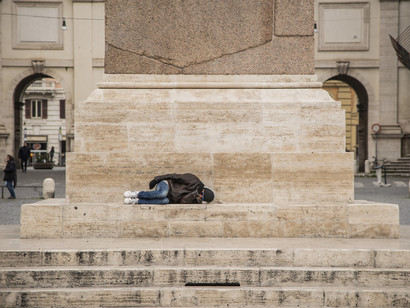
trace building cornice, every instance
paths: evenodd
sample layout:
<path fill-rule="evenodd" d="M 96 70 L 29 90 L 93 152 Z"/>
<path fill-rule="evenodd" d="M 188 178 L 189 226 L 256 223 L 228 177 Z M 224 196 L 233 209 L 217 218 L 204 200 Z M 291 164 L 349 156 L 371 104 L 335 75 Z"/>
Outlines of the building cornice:
<path fill-rule="evenodd" d="M 343 61 L 345 61 L 349 62 L 349 68 L 373 68 L 378 69 L 380 64 L 379 65 L 379 60 L 357 60 L 343 59 Z M 337 68 L 338 64 L 341 60 L 316 60 L 315 63 L 315 68 L 323 68 L 321 69 L 330 68 Z"/>
<path fill-rule="evenodd" d="M 82 2 L 87 3 L 99 3 L 103 2 L 102 3 L 106 2 L 106 0 L 72 0 L 73 3 L 84 3 Z"/>
<path fill-rule="evenodd" d="M 2 67 L 31 67 L 33 66 L 32 61 L 34 59 L 19 59 L 7 58 L 3 58 L 1 64 Z M 74 66 L 74 62 L 73 60 L 63 59 L 46 59 L 44 63 L 44 67 L 52 67 L 73 68 Z M 104 59 L 102 58 L 95 58 L 93 59 L 92 60 L 92 64 L 94 68 L 99 67 L 103 68 L 104 66 Z"/>

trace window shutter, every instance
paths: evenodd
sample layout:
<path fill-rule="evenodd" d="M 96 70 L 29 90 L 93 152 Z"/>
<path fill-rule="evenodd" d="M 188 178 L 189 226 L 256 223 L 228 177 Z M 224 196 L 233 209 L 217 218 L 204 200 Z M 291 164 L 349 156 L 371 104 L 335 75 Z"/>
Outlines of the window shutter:
<path fill-rule="evenodd" d="M 65 104 L 66 100 L 60 100 L 60 119 L 65 119 Z"/>
<path fill-rule="evenodd" d="M 31 100 L 27 99 L 25 101 L 25 118 L 27 119 L 31 119 Z"/>
<path fill-rule="evenodd" d="M 47 100 L 42 100 L 42 119 L 47 119 Z"/>

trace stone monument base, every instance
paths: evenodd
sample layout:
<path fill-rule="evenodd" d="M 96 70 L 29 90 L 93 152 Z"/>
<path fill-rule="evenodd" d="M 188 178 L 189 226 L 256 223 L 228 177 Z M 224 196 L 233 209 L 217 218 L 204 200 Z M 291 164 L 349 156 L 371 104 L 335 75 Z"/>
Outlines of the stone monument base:
<path fill-rule="evenodd" d="M 21 237 L 26 238 L 146 237 L 153 238 L 178 237 L 261 238 L 278 237 L 397 238 L 399 234 L 399 214 L 397 205 L 354 202 L 353 153 L 345 152 L 345 114 L 339 102 L 333 100 L 313 75 L 114 75 L 107 75 L 85 102 L 77 103 L 75 113 L 75 151 L 67 155 L 66 199 L 45 201 L 22 206 L 21 225 Z M 147 190 L 149 182 L 155 175 L 191 172 L 216 191 L 215 203 L 206 205 L 123 205 L 123 192 L 127 190 Z"/>
<path fill-rule="evenodd" d="M 88 204 L 66 204 L 64 199 L 50 199 L 31 204 L 22 205 L 21 218 L 21 238 L 134 238 L 138 237 L 159 238 L 192 237 L 241 238 L 278 238 L 282 237 L 297 238 L 399 238 L 399 211 L 397 205 L 360 201 L 344 205 L 306 205 L 284 206 L 269 204 L 241 204 L 237 203 L 219 204 L 187 205 L 178 204 L 160 205 Z"/>

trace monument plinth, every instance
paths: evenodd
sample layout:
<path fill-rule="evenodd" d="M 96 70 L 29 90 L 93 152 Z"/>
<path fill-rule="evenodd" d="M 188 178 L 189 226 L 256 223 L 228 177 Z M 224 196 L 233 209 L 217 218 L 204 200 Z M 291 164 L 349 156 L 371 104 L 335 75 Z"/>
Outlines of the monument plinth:
<path fill-rule="evenodd" d="M 23 206 L 21 237 L 291 237 L 343 237 L 398 238 L 398 205 L 354 202 L 353 155 L 345 152 L 345 117 L 340 105 L 323 90 L 313 74 L 313 1 L 290 2 L 286 0 L 166 1 L 130 1 L 108 0 L 106 4 L 106 76 L 86 101 L 77 103 L 75 110 L 75 152 L 67 154 L 67 199 Z M 123 205 L 122 192 L 129 189 L 144 190 L 155 175 L 173 173 L 192 172 L 216 190 L 218 203 L 203 205 L 175 205 L 161 206 Z"/>

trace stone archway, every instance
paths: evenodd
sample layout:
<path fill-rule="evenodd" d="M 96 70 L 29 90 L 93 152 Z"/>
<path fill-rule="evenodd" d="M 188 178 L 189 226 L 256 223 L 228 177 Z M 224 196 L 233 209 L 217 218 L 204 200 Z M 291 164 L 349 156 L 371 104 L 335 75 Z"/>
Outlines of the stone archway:
<path fill-rule="evenodd" d="M 39 80 L 43 78 L 52 78 L 62 85 L 64 89 L 65 93 L 66 101 L 70 103 L 66 105 L 66 113 L 70 112 L 68 109 L 67 105 L 71 105 L 71 97 L 70 92 L 68 91 L 63 78 L 57 73 L 51 70 L 47 69 L 42 70 L 42 72 L 36 72 L 30 69 L 20 73 L 20 74 L 15 77 L 9 86 L 9 89 L 7 95 L 7 100 L 14 105 L 14 136 L 13 138 L 14 144 L 13 148 L 14 156 L 18 158 L 18 150 L 22 143 L 22 109 L 24 105 L 23 101 L 23 97 L 26 90 L 34 81 Z"/>
<path fill-rule="evenodd" d="M 350 75 L 338 74 L 335 71 L 335 74 L 330 74 L 326 76 L 322 76 L 322 82 L 333 80 L 341 81 L 345 83 L 351 87 L 355 92 L 357 96 L 358 100 L 357 108 L 359 113 L 358 136 L 357 135 L 358 143 L 358 150 L 357 154 L 358 158 L 358 167 L 359 171 L 364 171 L 365 162 L 368 158 L 368 125 L 369 121 L 368 117 L 369 95 L 368 87 L 363 84 L 363 82 L 354 76 Z"/>

